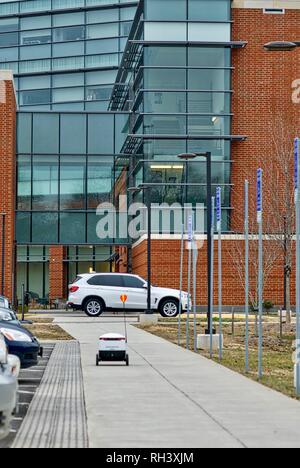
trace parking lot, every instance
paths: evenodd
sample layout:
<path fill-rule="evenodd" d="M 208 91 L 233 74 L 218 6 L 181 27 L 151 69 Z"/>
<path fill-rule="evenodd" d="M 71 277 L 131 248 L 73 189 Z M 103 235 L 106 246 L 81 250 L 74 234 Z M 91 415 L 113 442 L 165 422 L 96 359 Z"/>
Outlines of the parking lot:
<path fill-rule="evenodd" d="M 0 448 L 10 448 L 12 445 L 24 419 L 28 411 L 29 406 L 40 384 L 49 360 L 55 345 L 45 343 L 47 344 L 43 344 L 44 350 L 43 358 L 39 360 L 39 365 L 31 368 L 22 370 L 20 374 L 19 383 L 19 409 L 18 414 L 14 417 L 10 434 L 6 439 L 0 442 Z"/>

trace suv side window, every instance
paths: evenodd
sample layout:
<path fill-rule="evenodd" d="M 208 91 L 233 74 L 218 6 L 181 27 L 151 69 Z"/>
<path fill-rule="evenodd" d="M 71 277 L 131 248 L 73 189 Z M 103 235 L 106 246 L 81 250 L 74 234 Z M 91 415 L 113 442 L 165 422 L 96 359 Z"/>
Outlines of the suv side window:
<path fill-rule="evenodd" d="M 135 277 L 127 276 L 129 277 L 125 276 L 123 278 L 124 282 L 124 286 L 128 288 L 137 288 L 141 289 L 143 288 L 145 283 L 140 279 Z"/>
<path fill-rule="evenodd" d="M 122 276 L 118 275 L 112 275 L 95 275 L 86 282 L 90 285 L 101 286 L 120 287 L 124 287 L 123 286 Z"/>

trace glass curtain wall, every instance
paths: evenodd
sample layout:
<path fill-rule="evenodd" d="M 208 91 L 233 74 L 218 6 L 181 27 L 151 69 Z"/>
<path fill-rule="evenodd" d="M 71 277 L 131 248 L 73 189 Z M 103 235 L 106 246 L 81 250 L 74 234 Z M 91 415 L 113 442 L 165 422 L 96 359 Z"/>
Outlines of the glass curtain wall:
<path fill-rule="evenodd" d="M 230 228 L 230 170 L 231 100 L 231 2 L 227 0 L 173 0 L 171 9 L 169 0 L 145 0 L 140 22 L 136 21 L 136 27 L 130 36 L 141 43 L 132 62 L 131 75 L 127 76 L 123 73 L 122 80 L 130 80 L 130 87 L 134 96 L 133 103 L 134 123 L 130 132 L 136 135 L 136 140 L 135 153 L 143 154 L 142 158 L 133 155 L 135 162 L 134 176 L 138 180 L 158 184 L 151 192 L 152 202 L 157 203 L 206 203 L 206 160 L 200 157 L 187 164 L 177 158 L 177 154 L 189 152 L 212 152 L 212 172 L 213 194 L 217 186 L 222 186 L 223 228 L 225 232 Z M 175 185 L 189 182 L 191 186 L 184 188 Z M 191 184 L 200 184 L 197 188 Z M 125 145 L 125 152 L 130 147 Z"/>
<path fill-rule="evenodd" d="M 20 108 L 44 110 L 106 110 L 119 65 L 136 10 L 137 1 L 100 1 L 46 1 L 31 1 L 9 2 L 0 3 L 0 69 L 11 69 L 15 73 Z"/>
<path fill-rule="evenodd" d="M 102 239 L 97 236 L 96 227 L 101 218 L 96 212 L 98 205 L 106 203 L 114 203 L 120 194 L 126 194 L 127 163 L 120 163 L 120 151 L 127 132 L 127 121 L 128 117 L 127 113 L 111 114 L 81 114 L 37 113 L 19 112 L 18 117 L 17 195 L 16 217 L 17 231 L 17 243 L 22 244 L 86 244 L 115 243 L 117 238 L 108 238 Z M 127 238 L 119 241 L 126 244 Z"/>

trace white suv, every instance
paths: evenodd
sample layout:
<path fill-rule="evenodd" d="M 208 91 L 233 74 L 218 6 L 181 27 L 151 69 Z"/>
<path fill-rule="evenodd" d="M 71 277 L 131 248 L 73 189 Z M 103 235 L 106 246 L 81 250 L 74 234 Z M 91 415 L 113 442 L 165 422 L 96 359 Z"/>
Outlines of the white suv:
<path fill-rule="evenodd" d="M 99 316 L 106 310 L 122 310 L 121 295 L 127 295 L 126 309 L 144 311 L 147 307 L 147 282 L 140 277 L 135 275 L 114 273 L 108 274 L 97 274 L 83 274 L 78 276 L 73 284 L 69 286 L 69 292 L 68 307 L 75 309 L 84 310 L 87 315 L 91 317 L 95 317 Z M 162 288 L 151 286 L 151 297 L 152 309 L 159 312 L 164 317 L 175 317 L 179 314 L 180 290 Z M 186 311 L 188 306 L 188 294 L 182 291 L 182 312 Z"/>

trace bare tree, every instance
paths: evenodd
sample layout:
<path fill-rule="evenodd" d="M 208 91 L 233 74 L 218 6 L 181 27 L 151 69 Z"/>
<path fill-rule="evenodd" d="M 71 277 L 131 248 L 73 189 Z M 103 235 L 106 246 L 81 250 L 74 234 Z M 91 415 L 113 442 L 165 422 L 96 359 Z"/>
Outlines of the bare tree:
<path fill-rule="evenodd" d="M 292 322 L 290 313 L 291 307 L 291 276 L 293 265 L 293 239 L 295 231 L 294 184 L 293 177 L 294 155 L 293 144 L 296 133 L 295 122 L 290 122 L 280 114 L 274 118 L 270 118 L 271 123 L 269 130 L 272 153 L 270 157 L 260 157 L 260 166 L 264 172 L 264 258 L 264 284 L 266 284 L 279 260 L 284 258 L 284 306 L 287 312 L 287 322 Z M 257 273 L 258 269 L 257 234 L 257 225 L 255 217 L 256 210 L 255 206 L 256 200 L 255 190 L 256 184 L 256 172 L 245 174 L 245 179 L 248 179 L 251 188 L 249 204 L 250 218 L 249 226 L 250 234 L 249 251 L 250 270 L 255 279 L 255 283 L 250 292 L 250 299 L 253 304 L 257 304 Z M 236 273 L 244 287 L 244 248 L 242 244 L 237 242 L 230 253 Z M 243 220 L 243 213 L 236 213 L 235 216 Z"/>

